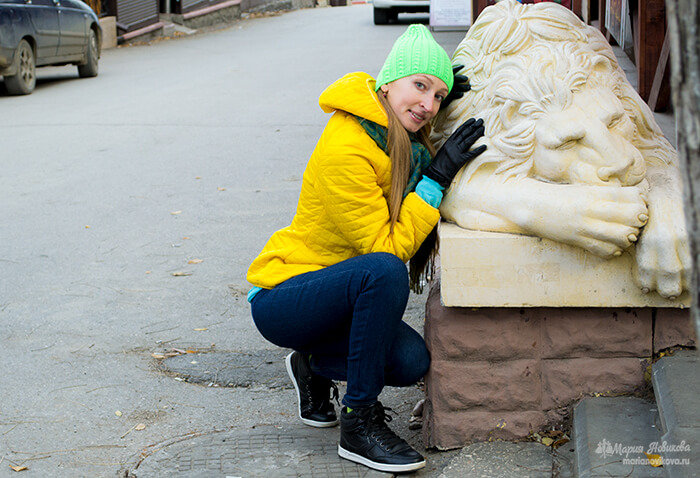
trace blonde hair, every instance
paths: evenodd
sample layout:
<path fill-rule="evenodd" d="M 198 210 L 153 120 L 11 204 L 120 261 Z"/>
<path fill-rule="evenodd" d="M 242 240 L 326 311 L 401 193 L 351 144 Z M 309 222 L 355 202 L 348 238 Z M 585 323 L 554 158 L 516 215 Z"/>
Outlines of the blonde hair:
<path fill-rule="evenodd" d="M 391 163 L 391 189 L 388 203 L 392 230 L 398 219 L 403 198 L 403 194 L 411 174 L 412 149 L 410 136 L 391 107 L 384 95 L 380 90 L 378 97 L 388 117 L 387 148 Z M 435 148 L 429 138 L 430 134 L 430 126 L 426 125 L 417 132 L 418 141 L 427 148 L 432 158 L 435 156 Z"/>

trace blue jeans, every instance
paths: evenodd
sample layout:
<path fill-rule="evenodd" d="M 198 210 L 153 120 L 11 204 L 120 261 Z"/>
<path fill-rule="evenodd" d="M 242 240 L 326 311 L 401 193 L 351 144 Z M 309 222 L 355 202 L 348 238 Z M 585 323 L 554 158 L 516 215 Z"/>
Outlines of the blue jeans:
<path fill-rule="evenodd" d="M 312 355 L 311 366 L 313 372 L 330 379 L 347 382 L 347 391 L 341 402 L 351 408 L 369 405 L 375 402 L 384 386 L 408 386 L 417 382 L 428 370 L 430 359 L 424 340 L 418 333 L 402 320 L 409 294 L 407 266 L 394 255 L 386 253 L 371 253 L 346 260 L 320 270 L 299 275 L 288 280 L 271 289 L 262 289 L 251 301 L 253 319 L 260 333 L 268 340 L 276 345 Z"/>

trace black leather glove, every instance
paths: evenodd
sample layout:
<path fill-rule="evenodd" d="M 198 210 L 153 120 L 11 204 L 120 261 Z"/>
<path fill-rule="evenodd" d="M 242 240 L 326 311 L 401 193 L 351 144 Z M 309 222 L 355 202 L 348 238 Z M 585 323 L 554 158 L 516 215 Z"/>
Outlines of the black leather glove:
<path fill-rule="evenodd" d="M 445 110 L 451 102 L 455 100 L 463 97 L 464 93 L 471 90 L 471 87 L 467 76 L 458 74 L 458 71 L 462 69 L 464 65 L 453 65 L 454 84 L 451 90 L 441 103 L 440 108 Z"/>
<path fill-rule="evenodd" d="M 447 189 L 450 185 L 457 172 L 468 162 L 475 158 L 486 150 L 486 145 L 482 145 L 471 151 L 469 150 L 477 140 L 484 135 L 484 131 L 483 120 L 471 118 L 459 127 L 447 140 L 437 153 L 429 167 L 422 173 L 427 177 L 439 183 L 443 188 Z"/>

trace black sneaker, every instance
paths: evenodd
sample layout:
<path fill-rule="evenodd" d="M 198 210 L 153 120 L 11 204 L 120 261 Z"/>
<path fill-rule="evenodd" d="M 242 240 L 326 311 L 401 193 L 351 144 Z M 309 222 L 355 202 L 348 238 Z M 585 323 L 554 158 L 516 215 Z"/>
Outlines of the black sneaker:
<path fill-rule="evenodd" d="M 338 390 L 335 384 L 329 379 L 313 374 L 307 357 L 295 351 L 289 354 L 285 360 L 287 370 L 297 392 L 299 416 L 304 424 L 314 427 L 322 428 L 336 426 L 339 422 L 335 410 L 331 402 L 331 389 L 333 393 L 333 397 L 337 402 L 338 396 Z"/>
<path fill-rule="evenodd" d="M 348 413 L 344 406 L 341 415 L 341 432 L 338 453 L 341 457 L 380 471 L 397 473 L 413 471 L 425 467 L 425 458 L 399 437 L 388 427 L 387 422 L 392 418 L 385 413 L 385 409 L 379 401 L 371 406 L 355 409 Z"/>

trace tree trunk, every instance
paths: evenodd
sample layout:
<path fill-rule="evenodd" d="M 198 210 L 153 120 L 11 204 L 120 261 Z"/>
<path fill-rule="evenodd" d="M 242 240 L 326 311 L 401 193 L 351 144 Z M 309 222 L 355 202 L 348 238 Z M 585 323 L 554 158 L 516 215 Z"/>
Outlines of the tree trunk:
<path fill-rule="evenodd" d="M 700 304 L 698 291 L 700 283 L 700 115 L 700 7 L 697 0 L 666 0 L 669 31 L 671 46 L 672 90 L 677 132 L 677 148 L 679 155 L 680 167 L 684 177 L 685 195 L 684 206 L 689 236 L 690 248 L 693 261 L 691 283 L 692 303 L 691 316 L 696 332 L 696 337 L 700 338 Z"/>

